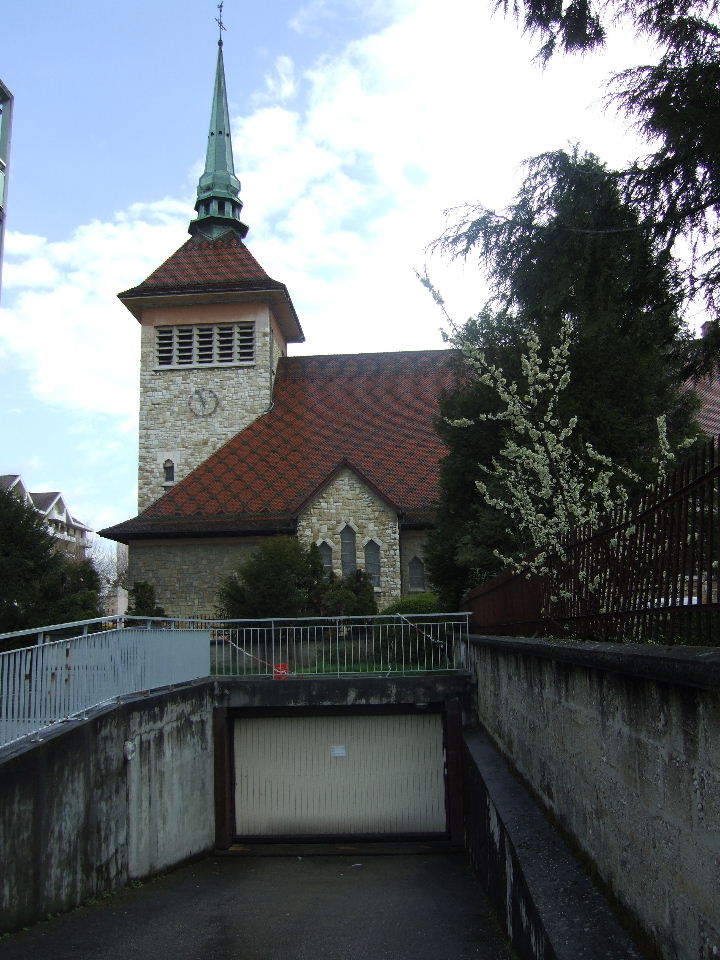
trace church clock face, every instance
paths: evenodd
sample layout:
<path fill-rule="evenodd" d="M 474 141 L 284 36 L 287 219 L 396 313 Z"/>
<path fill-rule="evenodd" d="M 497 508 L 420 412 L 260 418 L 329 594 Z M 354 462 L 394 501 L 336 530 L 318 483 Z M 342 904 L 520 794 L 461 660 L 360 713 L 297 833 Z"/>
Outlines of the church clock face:
<path fill-rule="evenodd" d="M 191 413 L 197 417 L 207 417 L 212 415 L 218 407 L 219 402 L 217 394 L 211 389 L 205 388 L 198 388 L 191 393 L 188 400 L 188 405 Z"/>

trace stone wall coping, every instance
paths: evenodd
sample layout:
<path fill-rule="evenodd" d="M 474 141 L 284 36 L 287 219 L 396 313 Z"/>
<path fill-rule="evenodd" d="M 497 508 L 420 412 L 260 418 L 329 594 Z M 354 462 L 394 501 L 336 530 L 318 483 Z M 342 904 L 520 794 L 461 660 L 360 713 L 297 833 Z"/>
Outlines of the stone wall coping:
<path fill-rule="evenodd" d="M 516 917 L 524 917 L 524 923 L 508 922 L 513 945 L 522 957 L 564 960 L 640 960 L 640 954 L 612 912 L 605 898 L 587 876 L 561 836 L 550 823 L 485 730 L 481 728 L 463 732 L 466 760 L 479 774 L 486 797 L 473 797 L 495 812 L 497 834 L 486 836 L 484 849 L 470 852 L 488 858 L 481 861 L 482 870 L 478 877 L 501 917 L 509 912 Z M 483 812 L 469 807 L 466 814 L 482 823 Z M 537 926 L 548 941 L 539 942 Z"/>
<path fill-rule="evenodd" d="M 521 637 L 471 635 L 469 639 L 472 644 L 544 659 L 573 664 L 589 669 L 653 680 L 671 684 L 720 692 L 720 647 L 704 647 L 607 643 L 588 641 L 563 641 Z"/>

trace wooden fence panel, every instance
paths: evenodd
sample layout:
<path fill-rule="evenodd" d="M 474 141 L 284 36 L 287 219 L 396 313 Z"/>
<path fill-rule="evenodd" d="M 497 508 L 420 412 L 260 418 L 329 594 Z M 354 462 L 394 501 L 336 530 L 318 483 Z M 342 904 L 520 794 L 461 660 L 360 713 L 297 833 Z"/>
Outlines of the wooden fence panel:
<path fill-rule="evenodd" d="M 542 576 L 507 571 L 468 592 L 466 607 L 472 612 L 472 628 L 477 632 L 517 635 L 553 636 L 636 642 L 720 645 L 720 597 L 719 584 L 720 536 L 720 438 L 714 438 L 686 458 L 673 473 L 645 490 L 640 496 L 594 523 L 570 530 L 563 541 L 565 557 Z"/>

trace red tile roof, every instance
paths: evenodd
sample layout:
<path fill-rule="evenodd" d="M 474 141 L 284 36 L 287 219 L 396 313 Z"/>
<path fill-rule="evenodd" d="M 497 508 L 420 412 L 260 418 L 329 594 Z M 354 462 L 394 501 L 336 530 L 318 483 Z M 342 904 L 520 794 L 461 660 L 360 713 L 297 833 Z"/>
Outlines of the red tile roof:
<path fill-rule="evenodd" d="M 407 525 L 428 525 L 439 496 L 439 465 L 447 450 L 434 429 L 440 392 L 456 384 L 457 354 L 443 351 L 282 358 L 279 364 L 272 409 L 234 437 L 138 517 L 101 533 L 120 540 L 165 536 L 291 531 L 304 503 L 343 465 L 348 465 L 400 511 Z"/>
<path fill-rule="evenodd" d="M 287 290 L 283 284 L 270 278 L 238 236 L 232 230 L 218 238 L 209 239 L 199 234 L 190 239 L 139 285 L 119 294 L 120 299 L 161 294 L 231 290 Z"/>

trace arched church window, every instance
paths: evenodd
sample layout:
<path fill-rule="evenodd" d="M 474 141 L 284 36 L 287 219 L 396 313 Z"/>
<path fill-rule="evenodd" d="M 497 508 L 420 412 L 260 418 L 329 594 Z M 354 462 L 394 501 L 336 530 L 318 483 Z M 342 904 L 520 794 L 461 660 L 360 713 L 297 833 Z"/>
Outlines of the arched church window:
<path fill-rule="evenodd" d="M 409 590 L 421 592 L 425 590 L 425 569 L 424 562 L 418 557 L 414 555 L 409 564 Z"/>
<path fill-rule="evenodd" d="M 173 483 L 175 479 L 175 467 L 174 462 L 170 459 L 166 459 L 163 464 L 164 478 L 164 483 Z"/>
<path fill-rule="evenodd" d="M 325 572 L 327 574 L 332 573 L 332 565 L 333 553 L 332 546 L 324 540 L 319 546 L 319 550 Z"/>
<path fill-rule="evenodd" d="M 378 543 L 371 539 L 365 546 L 364 550 L 365 564 L 365 568 L 372 581 L 374 587 L 380 588 L 380 548 Z"/>
<path fill-rule="evenodd" d="M 341 567 L 343 576 L 353 573 L 356 569 L 357 564 L 356 553 L 356 534 L 352 527 L 346 525 L 341 532 Z"/>

